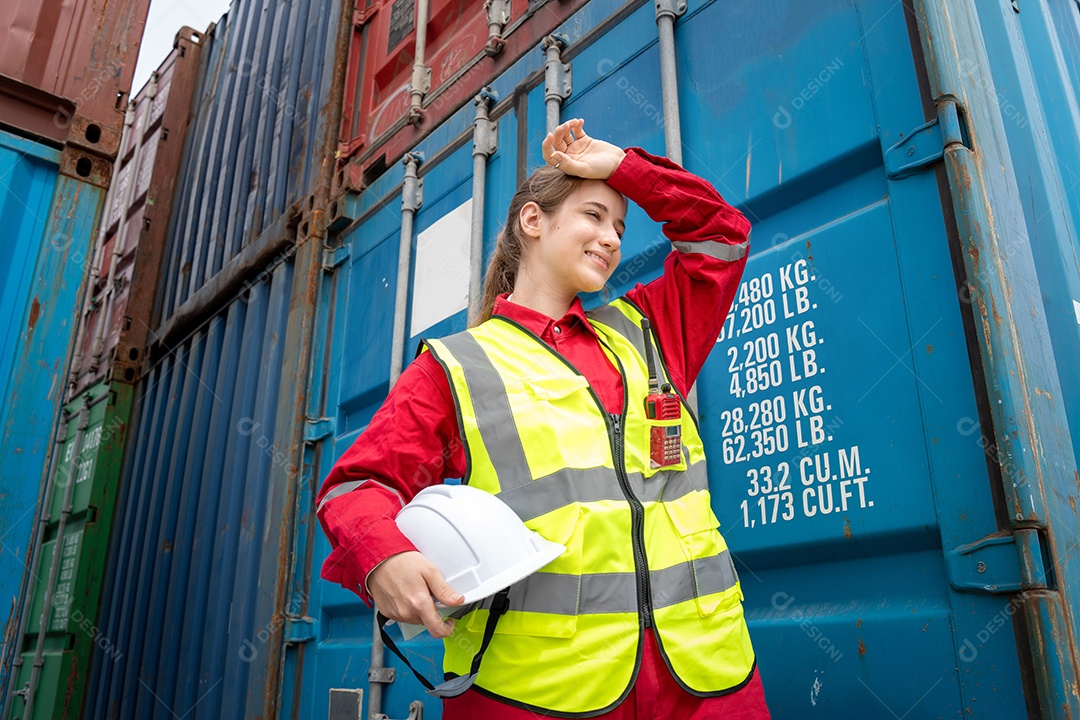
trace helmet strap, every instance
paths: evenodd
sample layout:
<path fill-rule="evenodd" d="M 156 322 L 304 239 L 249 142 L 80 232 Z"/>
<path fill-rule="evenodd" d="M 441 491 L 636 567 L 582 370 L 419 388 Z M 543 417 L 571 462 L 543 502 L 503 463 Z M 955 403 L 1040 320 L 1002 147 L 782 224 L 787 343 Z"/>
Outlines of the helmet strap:
<path fill-rule="evenodd" d="M 510 588 L 506 588 L 493 595 L 486 625 L 480 646 L 472 661 L 469 675 L 448 677 L 445 682 L 435 686 L 415 668 L 398 648 L 384 628 L 389 619 L 377 610 L 376 614 L 380 633 L 385 646 L 401 659 L 418 680 L 427 690 L 428 694 L 442 698 L 451 698 L 462 694 L 472 686 L 478 673 L 482 658 L 487 649 L 494 634 L 498 621 L 509 609 L 508 597 Z"/>

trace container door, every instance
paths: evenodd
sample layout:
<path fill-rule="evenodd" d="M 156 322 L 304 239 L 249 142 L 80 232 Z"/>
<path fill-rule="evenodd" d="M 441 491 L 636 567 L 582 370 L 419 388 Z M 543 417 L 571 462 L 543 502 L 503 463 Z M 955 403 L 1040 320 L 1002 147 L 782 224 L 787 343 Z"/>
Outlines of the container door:
<path fill-rule="evenodd" d="M 736 559 L 762 679 L 774 717 L 1022 717 L 1026 712 L 1022 678 L 1030 661 L 1018 605 L 1006 589 L 1017 586 L 1016 549 L 998 528 L 1007 526 L 995 493 L 997 459 L 985 450 L 994 433 L 981 430 L 986 410 L 977 358 L 969 353 L 971 312 L 957 286 L 948 193 L 923 132 L 897 152 L 888 150 L 935 115 L 924 86 L 917 20 L 887 0 L 831 0 L 805 5 L 781 1 L 754 4 L 690 2 L 675 31 L 684 166 L 712 182 L 754 225 L 750 260 L 724 330 L 697 383 L 714 507 Z M 322 476 L 362 430 L 385 396 L 399 213 L 395 169 L 367 191 L 369 210 L 348 237 L 350 257 L 335 273 L 327 408 L 337 414 L 337 435 L 321 454 Z M 664 131 L 654 7 L 593 2 L 560 29 L 571 41 L 563 57 L 572 64 L 573 89 L 561 117 L 585 117 L 591 135 L 664 153 Z M 367 689 L 371 615 L 352 595 L 317 578 L 329 546 L 316 531 L 311 612 L 319 617 L 319 638 L 305 665 L 301 716 L 326 717 L 333 688 Z M 669 247 L 641 209 L 630 207 L 621 266 L 612 278 L 612 296 L 657 276 Z M 468 200 L 467 148 L 444 156 L 425 176 L 425 204 L 417 219 L 417 235 Z M 499 126 L 516 117 L 527 167 L 539 164 L 545 117 L 542 76 L 524 73 L 512 81 L 522 98 Z M 382 712 L 403 718 L 421 689 L 402 669 L 387 688 Z M 432 677 L 440 675 L 441 648 L 428 639 L 409 644 L 414 663 Z M 489 197 L 488 234 L 508 204 L 512 179 Z M 458 313 L 408 335 L 444 335 L 464 326 Z M 417 291 L 410 290 L 411 316 L 418 316 Z M 439 712 L 437 704 L 425 700 L 425 718 Z M 492 167 L 507 160 L 503 142 Z M 420 241 L 412 254 L 420 268 Z"/>
<path fill-rule="evenodd" d="M 388 393 L 400 238 L 402 165 L 398 164 L 370 187 L 361 202 L 359 220 L 343 234 L 338 266 L 327 277 L 320 303 L 335 310 L 325 314 L 328 330 L 325 372 L 327 392 L 326 413 L 334 420 L 335 436 L 320 447 L 320 475 L 312 480 L 316 493 L 330 467 L 366 427 Z M 403 363 L 410 363 L 422 337 L 441 337 L 464 329 L 467 322 L 471 204 L 485 201 L 472 197 L 472 144 L 460 140 L 469 138 L 473 108 L 471 104 L 455 115 L 423 148 L 423 156 L 439 158 L 421 165 L 422 203 L 414 218 Z M 368 690 L 373 614 L 353 593 L 319 579 L 319 570 L 331 547 L 319 528 L 315 530 L 309 612 L 319 625 L 315 647 L 307 646 L 302 667 L 303 680 L 298 699 L 282 704 L 298 710 L 288 717 L 328 717 L 331 708 L 340 713 L 367 707 L 368 697 L 359 706 L 356 690 Z M 490 253 L 500 220 L 495 213 L 506 208 L 515 187 L 518 118 L 508 102 L 501 107 L 498 121 L 498 149 L 488 162 L 485 222 L 485 250 Z M 411 702 L 424 702 L 424 717 L 440 717 L 440 702 L 429 695 L 389 650 L 384 662 L 396 672 L 394 682 L 385 685 L 381 711 L 392 718 L 409 717 Z M 424 633 L 405 646 L 423 673 L 440 682 L 442 644 Z M 343 714 L 339 717 L 367 717 L 366 708 L 361 715 Z M 318 361 L 315 382 L 323 381 Z"/>
<path fill-rule="evenodd" d="M 918 39 L 902 6 L 872 1 L 743 6 L 721 3 L 692 4 L 676 30 L 684 165 L 709 180 L 754 223 L 751 257 L 721 338 L 699 378 L 700 418 L 708 456 L 714 508 L 736 560 L 768 701 L 776 717 L 1024 716 L 1025 711 L 1010 597 L 957 591 L 954 549 L 998 531 L 964 323 L 969 311 L 959 299 L 937 177 L 932 170 L 892 179 L 899 162 L 886 150 L 926 121 L 919 79 Z M 604 136 L 658 150 L 663 147 L 658 54 L 648 7 L 574 58 L 575 91 L 562 115 L 604 119 Z M 617 292 L 654 276 L 668 248 L 649 254 L 656 235 L 638 210 L 626 222 L 633 231 Z M 985 568 L 1003 585 L 1016 580 L 1003 570 L 1009 559 L 998 555 Z"/>

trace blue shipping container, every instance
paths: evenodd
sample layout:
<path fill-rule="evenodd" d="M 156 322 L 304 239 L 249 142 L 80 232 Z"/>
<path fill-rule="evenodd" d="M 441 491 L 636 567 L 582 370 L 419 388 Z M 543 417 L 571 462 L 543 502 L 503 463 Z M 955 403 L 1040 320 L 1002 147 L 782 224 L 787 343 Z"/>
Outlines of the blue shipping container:
<path fill-rule="evenodd" d="M 6 687 L 7 673 L 18 628 L 18 606 L 24 594 L 34 522 L 59 411 L 64 398 L 68 362 L 81 299 L 105 193 L 102 187 L 104 161 L 87 155 L 75 145 L 63 152 L 40 142 L 0 131 L 0 214 L 3 239 L 0 245 L 5 283 L 0 287 L 3 339 L 0 348 L 0 383 L 5 401 L 0 410 L 0 538 L 0 622 L 5 629 L 0 664 L 0 688 Z"/>
<path fill-rule="evenodd" d="M 886 0 L 740 4 L 693 0 L 674 26 L 684 165 L 711 182 L 755 224 L 750 260 L 719 344 L 699 378 L 700 418 L 709 457 L 713 504 L 740 571 L 751 632 L 770 706 L 776 718 L 1077 717 L 1080 713 L 1075 627 L 1080 605 L 1076 464 L 1080 431 L 1078 222 L 1080 21 L 1075 4 L 921 1 L 909 7 Z M 472 198 L 471 106 L 463 108 L 418 145 L 424 197 L 412 230 L 406 343 L 400 358 L 390 358 L 401 223 L 402 166 L 397 164 L 364 190 L 338 199 L 350 221 L 322 290 L 309 416 L 332 418 L 336 429 L 317 455 L 321 477 L 362 431 L 388 392 L 391 361 L 408 362 L 420 336 L 435 337 L 464 329 L 468 263 L 453 248 L 467 248 L 469 203 L 483 202 L 486 258 L 518 178 L 537 164 L 545 125 L 544 59 L 540 48 L 494 79 L 498 148 L 487 164 L 487 198 Z M 590 134 L 663 154 L 665 125 L 653 4 L 593 0 L 563 26 L 574 88 L 561 109 L 562 118 L 585 117 Z M 286 652 L 289 718 L 325 717 L 370 688 L 371 612 L 354 595 L 317 577 L 330 545 L 314 533 L 309 614 L 317 621 L 317 639 Z M 632 206 L 612 296 L 656 276 L 669 247 L 642 211 Z M 400 719 L 420 700 L 427 718 L 440 716 L 439 706 L 388 653 L 397 678 L 383 688 L 383 712 Z M 425 635 L 406 644 L 415 664 L 433 678 L 441 669 L 442 646 Z"/>
<path fill-rule="evenodd" d="M 305 619 L 305 587 L 292 584 L 292 544 L 310 535 L 304 488 L 311 486 L 297 457 L 307 438 L 317 438 L 323 426 L 304 417 L 315 292 L 324 252 L 317 217 L 325 205 L 334 145 L 323 135 L 336 125 L 331 98 L 340 91 L 341 4 L 333 0 L 290 0 L 286 2 L 236 3 L 201 43 L 200 78 L 164 251 L 166 273 L 158 286 L 161 324 L 150 333 L 149 362 L 137 387 L 132 427 L 95 633 L 103 639 L 92 660 L 85 716 L 96 718 L 186 717 L 191 718 L 274 717 L 278 714 L 283 646 L 304 641 L 312 625 Z"/>

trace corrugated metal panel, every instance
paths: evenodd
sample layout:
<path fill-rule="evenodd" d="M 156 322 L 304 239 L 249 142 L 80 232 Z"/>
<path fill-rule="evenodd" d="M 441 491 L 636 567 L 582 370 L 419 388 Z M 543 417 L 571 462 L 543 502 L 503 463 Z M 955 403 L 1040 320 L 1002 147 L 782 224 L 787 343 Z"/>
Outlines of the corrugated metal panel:
<path fill-rule="evenodd" d="M 21 234 L 5 238 L 4 244 L 13 251 L 11 271 L 21 273 L 4 286 L 4 313 L 8 326 L 3 348 L 5 403 L 0 409 L 0 457 L 4 457 L 0 478 L 0 493 L 11 500 L 3 502 L 3 553 L 12 560 L 0 566 L 4 594 L 0 611 L 5 630 L 2 679 L 6 684 L 18 622 L 18 609 L 32 535 L 33 515 L 53 446 L 51 442 L 62 402 L 67 370 L 87 266 L 103 202 L 109 171 L 108 162 L 71 144 L 57 154 L 38 143 L 24 142 L 4 133 L 3 142 L 6 168 L 13 170 L 12 180 L 27 180 L 27 185 L 3 183 L 2 207 L 15 209 L 11 216 Z M 9 149 L 27 156 L 13 161 Z"/>
<path fill-rule="evenodd" d="M 0 176 L 3 182 L 0 200 L 5 232 L 0 248 L 4 278 L 0 296 L 0 339 L 0 381 L 4 397 L 11 397 L 10 384 L 20 348 L 20 339 L 31 310 L 35 319 L 41 312 L 40 303 L 31 293 L 35 268 L 41 247 L 46 245 L 47 218 L 57 182 L 60 152 L 0 130 Z M 14 644 L 18 619 L 17 608 L 29 556 L 35 508 L 39 498 L 40 483 L 26 481 L 8 469 L 8 457 L 5 453 L 0 478 L 0 491 L 4 500 L 0 503 L 0 536 L 5 540 L 0 549 L 0 618 L 4 628 L 0 653 L 0 688 L 6 684 L 9 653 Z M 37 478 L 46 452 L 45 442 L 37 444 Z"/>
<path fill-rule="evenodd" d="M 981 27 L 991 46 L 1000 50 L 989 54 L 989 67 L 984 69 L 970 64 L 963 65 L 978 92 L 1000 111 L 1021 198 L 1025 198 L 1023 220 L 1029 235 L 1051 342 L 1074 450 L 1080 458 L 1080 365 L 1080 229 L 1080 193 L 1075 191 L 1080 180 L 1080 46 L 1080 11 L 1065 4 L 1044 2 L 1015 12 L 1011 7 L 979 6 Z"/>
<path fill-rule="evenodd" d="M 939 169 L 902 176 L 896 168 L 944 146 L 917 129 L 938 113 L 925 78 L 942 68 L 923 66 L 922 42 L 947 54 L 955 49 L 928 20 L 942 5 L 922 2 L 914 15 L 885 0 L 744 6 L 700 0 L 675 25 L 684 164 L 713 183 L 755 223 L 751 259 L 724 334 L 699 379 L 700 416 L 709 456 L 713 504 L 738 565 L 765 689 L 774 717 L 1058 717 L 1077 700 L 1072 584 L 1080 580 L 1068 540 L 1076 531 L 1076 459 L 1060 407 L 1078 401 L 1064 376 L 1074 364 L 1062 295 L 1079 277 L 1071 253 L 1078 243 L 1066 170 L 1077 135 L 1069 90 L 1079 63 L 1075 8 L 979 7 L 1010 33 L 1010 53 L 990 21 L 964 41 L 988 46 L 995 66 L 983 92 L 1003 87 L 1011 103 L 1060 103 L 1047 132 L 1036 126 L 1026 148 L 1009 137 L 1008 148 L 1028 159 L 1015 170 L 1040 189 L 1030 211 L 1026 184 L 990 208 Z M 325 348 L 315 365 L 312 415 L 330 415 L 337 428 L 317 459 L 322 475 L 364 428 L 388 389 L 402 170 L 394 166 L 363 189 L 337 197 L 344 258 L 322 290 Z M 591 135 L 663 153 L 664 131 L 654 10 L 650 4 L 593 1 L 558 29 L 570 39 L 574 89 L 562 114 L 587 118 Z M 317 579 L 329 543 L 314 537 L 310 614 L 319 621 L 319 641 L 291 666 L 304 675 L 290 717 L 327 717 L 329 688 L 366 688 L 372 615 L 353 595 Z M 520 170 L 537 165 L 544 126 L 542 59 L 536 49 L 501 75 L 477 77 L 498 94 L 499 150 L 488 163 L 484 250 L 489 253 Z M 417 236 L 470 198 L 472 107 L 458 111 L 414 148 L 423 154 L 424 202 L 414 221 Z M 1024 238 L 1022 224 L 1046 228 L 1017 245 L 1017 279 L 1034 251 L 1040 278 L 1022 277 L 1011 301 L 999 286 L 966 270 L 961 255 L 983 240 L 953 201 L 1001 237 Z M 668 248 L 644 213 L 632 207 L 612 295 L 656 276 Z M 963 142 L 995 158 L 986 174 L 1000 178 L 995 132 L 976 96 L 961 94 L 972 123 L 948 151 L 964 154 Z M 382 712 L 404 718 L 412 700 L 425 700 L 425 718 L 441 711 L 400 666 Z M 1023 480 L 1035 452 L 1045 485 L 1029 484 L 1048 512 L 1015 518 L 1008 483 Z M 417 666 L 437 677 L 442 646 L 421 638 L 408 645 Z M 438 336 L 465 327 L 460 311 L 416 332 L 404 343 L 406 363 L 419 335 Z M 1013 314 L 985 318 L 963 290 L 964 280 Z M 995 442 L 1017 422 L 1031 444 L 999 456 Z M 986 348 L 1004 348 L 1022 323 L 1028 341 L 1005 360 L 988 358 Z M 1046 382 L 1016 393 L 999 382 L 1006 372 Z M 1029 62 L 1036 68 L 1013 91 L 1008 77 Z M 1045 335 L 1041 309 L 1028 301 L 1042 289 L 1051 335 Z M 1051 49 L 1051 60 L 1021 48 L 1036 42 Z M 1066 220 L 1050 221 L 1056 202 L 1070 206 Z M 412 318 L 425 288 L 410 285 Z M 1041 403 L 1024 412 L 1017 404 L 1024 396 Z M 423 259 L 416 243 L 410 283 Z"/>
<path fill-rule="evenodd" d="M 284 544 L 290 536 L 294 476 L 293 453 L 300 425 L 296 399 L 281 403 L 297 391 L 297 351 L 302 349 L 302 312 L 290 313 L 290 305 L 301 305 L 306 280 L 289 259 L 270 271 L 244 298 L 237 299 L 149 371 L 139 387 L 141 416 L 131 445 L 99 623 L 102 636 L 109 638 L 123 656 L 115 659 L 98 651 L 85 714 L 97 718 L 157 717 L 170 711 L 202 718 L 267 716 L 278 677 L 273 661 L 282 630 Z"/>
<path fill-rule="evenodd" d="M 132 387 L 121 383 L 102 383 L 88 388 L 84 394 L 65 406 L 66 428 L 57 468 L 52 478 L 53 487 L 38 562 L 33 571 L 34 582 L 29 592 L 29 620 L 18 650 L 23 660 L 15 684 L 18 689 L 28 688 L 35 661 L 46 594 L 51 600 L 47 629 L 42 642 L 44 664 L 35 683 L 32 718 L 80 718 L 92 648 L 99 644 L 104 652 L 114 655 L 118 651 L 96 633 L 97 611 L 102 577 L 131 406 Z M 12 701 L 9 718 L 25 718 L 25 695 Z M 59 537 L 59 524 L 70 484 L 71 515 L 65 519 L 63 537 Z M 60 543 L 59 566 L 51 593 L 48 589 L 56 544 Z M 80 412 L 87 410 L 86 427 L 80 432 Z"/>
<path fill-rule="evenodd" d="M 97 249 L 89 270 L 90 285 L 71 371 L 75 393 L 108 376 L 130 383 L 136 382 L 151 327 L 158 326 L 152 315 L 183 144 L 191 114 L 191 103 L 200 65 L 202 34 L 186 27 L 178 32 L 173 50 L 134 100 L 132 127 L 125 134 Z"/>
<path fill-rule="evenodd" d="M 121 126 L 150 0 L 79 0 L 63 3 L 42 3 L 35 0 L 20 0 L 7 5 L 5 28 L 0 35 L 0 122 L 36 136 L 60 143 L 70 140 L 108 158 L 115 157 L 120 142 Z"/>
<path fill-rule="evenodd" d="M 363 188 L 371 178 L 376 177 L 474 97 L 489 79 L 503 73 L 582 5 L 582 1 L 552 3 L 511 0 L 481 5 L 460 0 L 436 0 L 430 4 L 424 63 L 430 71 L 430 90 L 424 95 L 418 120 L 410 114 L 410 90 L 416 46 L 416 3 L 402 0 L 376 0 L 355 11 L 349 53 L 340 136 L 339 159 L 343 164 L 335 180 L 337 187 Z M 489 4 L 503 24 L 494 40 L 489 37 Z"/>
<path fill-rule="evenodd" d="M 166 323 L 176 315 L 188 316 L 198 307 L 214 307 L 213 297 L 239 275 L 265 264 L 280 251 L 268 247 L 263 237 L 282 237 L 282 225 L 309 223 L 312 203 L 308 193 L 321 174 L 329 151 L 325 141 L 330 82 L 334 74 L 336 52 L 334 41 L 339 26 L 338 5 L 324 0 L 295 0 L 281 3 L 236 3 L 204 40 L 203 78 L 197 91 L 197 113 L 190 132 L 170 230 L 171 243 L 166 267 L 160 318 Z M 172 325 L 158 333 L 168 336 Z"/>
<path fill-rule="evenodd" d="M 99 619 L 101 631 L 124 655 L 115 661 L 102 651 L 95 655 L 85 714 L 97 718 L 146 718 L 172 713 L 194 718 L 275 717 L 279 704 L 283 645 L 304 642 L 306 594 L 291 583 L 294 534 L 309 535 L 307 516 L 296 509 L 311 488 L 298 456 L 306 436 L 306 377 L 311 350 L 315 289 L 322 262 L 322 219 L 327 202 L 333 147 L 326 134 L 339 123 L 331 93 L 340 93 L 341 5 L 331 0 L 299 0 L 283 3 L 237 3 L 203 39 L 195 110 L 185 144 L 167 239 L 157 327 L 153 328 L 148 366 L 137 388 L 137 426 L 130 444 Z"/>

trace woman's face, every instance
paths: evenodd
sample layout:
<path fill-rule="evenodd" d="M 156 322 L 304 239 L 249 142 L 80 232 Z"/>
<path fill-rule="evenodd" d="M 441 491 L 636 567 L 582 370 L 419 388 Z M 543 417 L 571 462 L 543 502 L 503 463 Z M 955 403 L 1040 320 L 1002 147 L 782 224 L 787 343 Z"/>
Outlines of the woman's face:
<path fill-rule="evenodd" d="M 552 213 L 545 214 L 536 209 L 535 214 L 537 222 L 530 228 L 523 209 L 522 224 L 527 233 L 536 237 L 524 259 L 526 272 L 539 277 L 553 290 L 568 295 L 575 295 L 579 292 L 596 292 L 603 288 L 620 261 L 621 238 L 625 227 L 626 202 L 623 196 L 601 180 L 587 179 Z"/>

